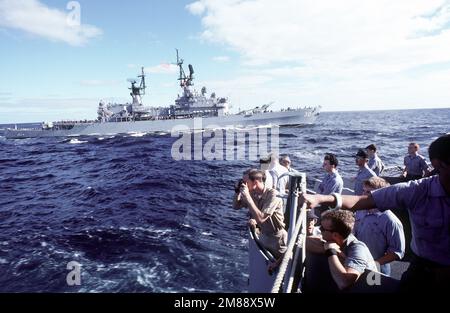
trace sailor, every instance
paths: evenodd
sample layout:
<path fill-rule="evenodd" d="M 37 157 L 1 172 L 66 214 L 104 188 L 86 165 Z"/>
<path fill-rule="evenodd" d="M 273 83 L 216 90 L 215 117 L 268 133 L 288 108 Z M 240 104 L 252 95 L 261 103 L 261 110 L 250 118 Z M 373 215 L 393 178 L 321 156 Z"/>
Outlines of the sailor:
<path fill-rule="evenodd" d="M 339 163 L 337 158 L 335 154 L 330 153 L 326 153 L 324 157 L 323 164 L 323 168 L 326 173 L 323 179 L 318 188 L 319 189 L 319 193 L 324 194 L 328 194 L 337 193 L 341 194 L 344 186 L 343 180 L 337 169 Z"/>
<path fill-rule="evenodd" d="M 380 272 L 390 277 L 391 270 L 390 262 L 402 259 L 405 253 L 405 236 L 402 223 L 395 215 L 392 211 L 388 210 L 381 212 L 377 209 L 371 209 L 369 210 L 363 210 L 355 212 L 355 219 L 354 234 L 358 240 L 362 241 L 366 244 L 375 260 L 380 266 Z M 373 177 L 368 180 L 364 181 L 364 195 L 370 194 L 371 191 L 389 186 L 390 184 L 382 178 L 378 177 Z"/>
<path fill-rule="evenodd" d="M 377 148 L 374 144 L 370 144 L 370 145 L 366 147 L 367 152 L 369 157 L 368 166 L 370 169 L 374 171 L 377 176 L 379 176 L 383 171 L 385 167 L 385 166 L 379 157 L 377 153 Z"/>
<path fill-rule="evenodd" d="M 419 153 L 420 146 L 416 143 L 409 143 L 408 150 L 408 155 L 404 159 L 404 165 L 405 167 L 403 171 L 403 175 L 407 181 L 411 180 L 420 179 L 429 174 L 429 167 L 424 157 L 421 155 Z"/>
<path fill-rule="evenodd" d="M 272 176 L 269 171 L 269 169 L 271 161 L 271 157 L 269 156 L 267 157 L 262 158 L 259 160 L 261 172 L 262 171 L 264 171 L 266 178 L 265 183 L 265 187 L 268 188 L 273 188 L 273 181 Z"/>
<path fill-rule="evenodd" d="M 319 254 L 325 254 L 328 259 L 328 264 L 331 275 L 338 288 L 342 290 L 351 287 L 366 270 L 377 271 L 376 266 L 372 256 L 365 244 L 357 239 L 352 233 L 353 227 L 355 221 L 352 212 L 341 210 L 328 210 L 321 216 L 321 228 L 322 238 L 312 237 L 307 237 L 306 242 L 307 250 L 312 253 Z"/>
<path fill-rule="evenodd" d="M 293 168 L 292 167 L 292 163 L 290 157 L 287 155 L 282 155 L 280 158 L 280 164 L 286 168 L 289 172 L 298 172 Z"/>
<path fill-rule="evenodd" d="M 260 228 L 260 234 L 259 238 L 263 246 L 272 253 L 276 260 L 280 258 L 287 248 L 287 234 L 284 221 L 283 206 L 281 198 L 277 197 L 278 193 L 275 189 L 266 188 L 264 184 L 266 179 L 265 173 L 260 170 L 253 170 L 248 173 L 249 181 L 241 187 L 241 196 L 242 200 L 241 205 L 248 208 L 253 219 Z"/>
<path fill-rule="evenodd" d="M 314 210 L 307 210 L 307 236 L 320 237 L 321 237 L 321 234 L 320 227 L 316 226 L 317 223 L 319 219 L 317 215 L 312 211 Z"/>
<path fill-rule="evenodd" d="M 278 155 L 275 153 L 271 153 L 268 157 L 270 163 L 267 169 L 271 177 L 272 182 L 272 186 L 268 187 L 275 189 L 282 195 L 286 195 L 286 190 L 289 180 L 289 176 L 283 174 L 289 173 L 288 169 L 280 164 Z"/>
<path fill-rule="evenodd" d="M 450 135 L 444 135 L 435 140 L 429 147 L 429 157 L 434 168 L 438 169 L 439 174 L 431 177 L 399 184 L 373 191 L 370 195 L 356 196 L 341 196 L 337 194 L 329 195 L 303 195 L 300 201 L 306 201 L 309 207 L 314 207 L 321 204 L 338 208 L 340 207 L 354 211 L 368 209 L 377 208 L 381 211 L 398 208 L 408 210 L 410 218 L 412 230 L 411 248 L 414 256 L 408 269 L 402 276 L 402 291 L 426 291 L 441 292 L 450 290 Z"/>
<path fill-rule="evenodd" d="M 363 193 L 363 182 L 366 180 L 370 179 L 371 177 L 378 176 L 367 166 L 368 160 L 368 155 L 363 149 L 359 149 L 355 156 L 355 160 L 356 164 L 359 168 L 357 175 L 355 179 L 355 188 L 354 186 L 355 195 L 362 195 Z"/>

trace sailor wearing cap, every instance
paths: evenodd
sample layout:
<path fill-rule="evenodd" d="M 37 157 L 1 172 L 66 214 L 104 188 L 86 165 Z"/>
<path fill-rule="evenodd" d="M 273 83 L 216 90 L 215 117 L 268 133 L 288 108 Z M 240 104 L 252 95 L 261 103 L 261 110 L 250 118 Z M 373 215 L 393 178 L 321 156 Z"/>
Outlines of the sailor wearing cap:
<path fill-rule="evenodd" d="M 265 172 L 266 177 L 265 186 L 267 188 L 273 188 L 273 181 L 272 176 L 269 171 L 269 169 L 271 162 L 271 156 L 266 156 L 268 157 L 264 157 L 259 160 L 260 165 L 260 169 Z"/>
<path fill-rule="evenodd" d="M 373 177 L 377 176 L 375 172 L 368 167 L 368 155 L 365 150 L 361 149 L 359 149 L 355 156 L 355 161 L 359 168 L 357 175 L 355 179 L 355 188 L 354 186 L 355 195 L 363 195 L 363 182 Z"/>
<path fill-rule="evenodd" d="M 321 237 L 321 234 L 320 227 L 316 226 L 317 223 L 319 218 L 318 217 L 313 210 L 315 209 L 309 209 L 311 210 L 307 210 L 307 236 Z"/>

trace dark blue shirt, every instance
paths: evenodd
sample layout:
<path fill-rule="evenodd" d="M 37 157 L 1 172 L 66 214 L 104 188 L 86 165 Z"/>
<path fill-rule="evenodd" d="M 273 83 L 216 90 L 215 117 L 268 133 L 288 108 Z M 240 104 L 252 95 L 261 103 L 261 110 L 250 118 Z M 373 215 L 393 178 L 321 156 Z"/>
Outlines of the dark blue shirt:
<path fill-rule="evenodd" d="M 384 210 L 400 208 L 407 209 L 410 217 L 412 232 L 412 237 L 411 248 L 416 255 L 426 259 L 443 265 L 450 266 L 450 196 L 447 194 L 439 180 L 439 176 L 432 177 L 403 183 L 372 191 L 372 196 L 378 209 Z"/>

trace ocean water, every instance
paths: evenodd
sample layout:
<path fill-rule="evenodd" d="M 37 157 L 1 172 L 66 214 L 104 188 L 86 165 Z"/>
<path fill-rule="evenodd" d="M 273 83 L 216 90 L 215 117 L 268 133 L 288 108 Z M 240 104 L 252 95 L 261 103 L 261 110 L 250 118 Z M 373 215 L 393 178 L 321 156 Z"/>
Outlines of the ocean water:
<path fill-rule="evenodd" d="M 234 181 L 238 179 L 244 170 L 257 164 L 251 161 L 174 161 L 171 156 L 171 146 L 178 139 L 166 134 L 140 134 L 101 137 L 55 138 L 8 140 L 0 135 L 0 292 L 243 292 L 247 291 L 248 263 L 245 210 L 234 211 L 231 207 Z M 334 152 L 339 156 L 341 173 L 346 177 L 357 174 L 353 156 L 357 149 L 372 143 L 377 144 L 382 159 L 387 166 L 401 165 L 409 142 L 414 141 L 421 145 L 423 154 L 427 155 L 427 147 L 435 138 L 450 131 L 450 109 L 429 110 L 322 113 L 314 126 L 280 129 L 280 152 L 289 154 L 296 169 L 306 172 L 309 178 L 319 178 L 323 175 L 321 165 L 324 152 Z M 81 286 L 67 286 L 66 277 L 69 271 L 66 267 L 71 260 L 81 264 Z"/>

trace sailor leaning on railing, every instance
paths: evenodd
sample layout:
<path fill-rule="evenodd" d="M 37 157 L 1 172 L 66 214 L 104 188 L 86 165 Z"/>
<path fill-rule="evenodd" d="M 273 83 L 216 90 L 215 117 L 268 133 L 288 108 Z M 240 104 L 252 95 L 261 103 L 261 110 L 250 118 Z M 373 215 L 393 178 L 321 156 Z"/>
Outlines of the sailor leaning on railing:
<path fill-rule="evenodd" d="M 401 282 L 401 291 L 412 291 L 441 292 L 450 289 L 450 134 L 437 138 L 429 147 L 429 156 L 433 166 L 439 173 L 438 175 L 414 181 L 399 184 L 373 191 L 368 195 L 357 196 L 323 195 L 303 195 L 299 200 L 307 202 L 308 207 L 314 208 L 319 205 L 327 205 L 353 211 L 377 208 L 381 211 L 399 208 L 408 210 L 412 226 L 412 236 L 411 249 L 415 255 L 408 270 L 403 274 Z"/>
<path fill-rule="evenodd" d="M 259 239 L 261 244 L 278 260 L 268 268 L 270 269 L 277 266 L 281 260 L 281 258 L 287 247 L 287 233 L 285 229 L 283 203 L 282 199 L 278 197 L 278 192 L 274 189 L 265 187 L 266 176 L 265 172 L 257 169 L 253 169 L 245 173 L 243 178 L 236 187 L 233 206 L 236 210 L 243 207 L 248 208 L 252 218 L 249 221 L 250 226 L 254 226 L 258 225 L 260 229 Z"/>

